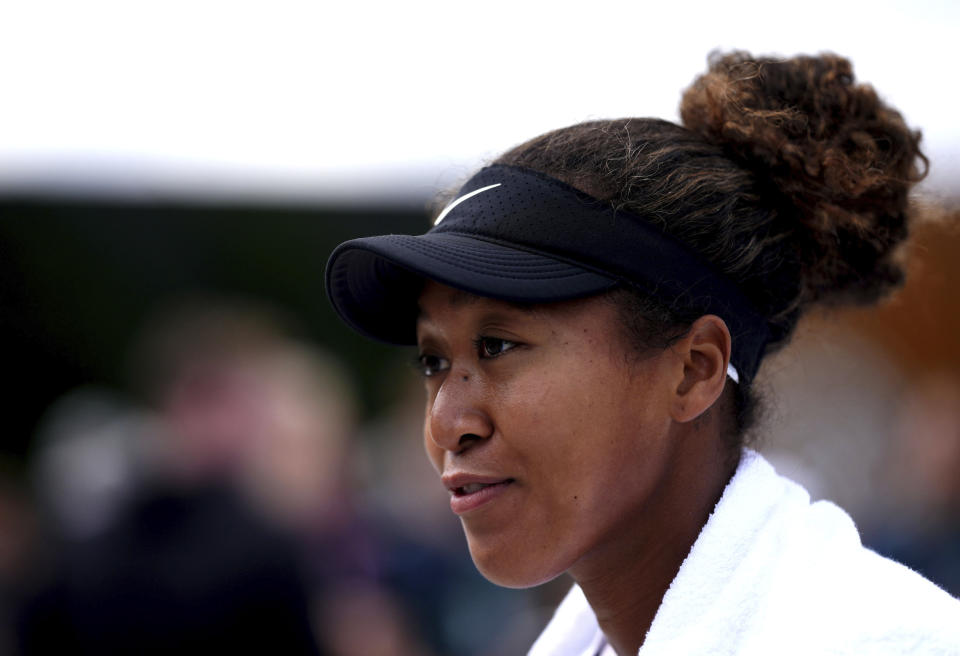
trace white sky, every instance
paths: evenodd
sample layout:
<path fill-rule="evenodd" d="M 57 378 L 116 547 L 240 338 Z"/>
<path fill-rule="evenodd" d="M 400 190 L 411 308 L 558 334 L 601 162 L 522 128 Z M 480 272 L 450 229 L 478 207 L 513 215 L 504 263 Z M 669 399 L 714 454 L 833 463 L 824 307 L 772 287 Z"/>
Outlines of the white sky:
<path fill-rule="evenodd" d="M 369 2 L 174 0 L 0 0 L 0 191 L 31 189 L 76 193 L 289 199 L 294 200 L 403 198 L 420 201 L 504 149 L 548 129 L 590 118 L 635 115 L 675 119 L 681 90 L 703 69 L 709 50 L 739 48 L 760 54 L 832 51 L 852 58 L 858 79 L 870 82 L 915 126 L 922 128 L 933 165 L 928 188 L 955 196 L 960 167 L 957 74 L 960 4 L 954 0 L 853 2 L 841 0 L 696 2 L 583 0 L 579 2 L 458 1 Z"/>

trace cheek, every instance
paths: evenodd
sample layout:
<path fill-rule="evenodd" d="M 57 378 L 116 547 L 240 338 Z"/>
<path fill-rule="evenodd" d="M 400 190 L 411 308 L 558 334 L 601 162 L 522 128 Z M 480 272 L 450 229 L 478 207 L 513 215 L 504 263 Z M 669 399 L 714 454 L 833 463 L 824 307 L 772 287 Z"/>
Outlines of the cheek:
<path fill-rule="evenodd" d="M 651 397 L 650 391 L 611 376 L 610 370 L 581 369 L 558 375 L 529 393 L 527 411 L 517 413 L 517 436 L 523 436 L 522 444 L 516 446 L 524 455 L 538 507 L 550 540 L 565 534 L 575 543 L 578 537 L 588 540 L 604 524 L 614 521 L 616 516 L 644 503 L 656 483 L 658 471 L 664 464 L 665 438 L 669 432 L 669 417 L 660 410 L 658 400 Z"/>
<path fill-rule="evenodd" d="M 424 450 L 428 459 L 435 470 L 438 474 L 442 473 L 443 459 L 443 450 L 436 444 L 431 435 L 430 430 L 430 403 L 428 402 L 424 416 L 423 433 L 423 442 Z"/>
<path fill-rule="evenodd" d="M 425 429 L 424 434 L 424 448 L 428 459 L 438 475 L 442 473 L 443 457 L 443 451 L 437 447 Z"/>
<path fill-rule="evenodd" d="M 634 399 L 626 399 L 620 381 L 603 370 L 586 363 L 585 365 L 558 367 L 548 375 L 522 381 L 510 388 L 501 404 L 512 409 L 509 424 L 505 421 L 504 431 L 524 435 L 524 441 L 545 449 L 538 457 L 548 454 L 556 455 L 559 448 L 568 453 L 593 450 L 598 446 L 594 436 L 611 428 L 611 424 L 629 412 Z"/>

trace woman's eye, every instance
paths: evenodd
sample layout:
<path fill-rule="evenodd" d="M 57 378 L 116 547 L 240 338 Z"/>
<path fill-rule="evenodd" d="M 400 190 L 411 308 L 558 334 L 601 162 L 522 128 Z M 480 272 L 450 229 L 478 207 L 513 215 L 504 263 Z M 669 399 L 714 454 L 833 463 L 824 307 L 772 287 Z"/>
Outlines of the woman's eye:
<path fill-rule="evenodd" d="M 417 367 L 423 376 L 427 377 L 431 377 L 449 368 L 449 362 L 444 358 L 435 355 L 425 354 L 420 354 L 416 360 Z"/>
<path fill-rule="evenodd" d="M 494 358 L 516 347 L 517 343 L 509 340 L 491 337 L 479 337 L 475 342 L 477 352 L 481 358 Z"/>

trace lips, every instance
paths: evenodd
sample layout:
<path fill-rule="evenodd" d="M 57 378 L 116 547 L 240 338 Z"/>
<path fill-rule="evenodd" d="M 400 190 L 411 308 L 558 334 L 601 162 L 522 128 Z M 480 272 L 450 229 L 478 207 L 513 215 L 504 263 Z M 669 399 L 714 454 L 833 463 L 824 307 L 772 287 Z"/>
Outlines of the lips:
<path fill-rule="evenodd" d="M 453 512 L 460 515 L 484 506 L 498 497 L 510 487 L 515 481 L 511 478 L 485 476 L 463 473 L 449 473 L 442 477 L 444 484 L 451 493 L 450 505 Z"/>

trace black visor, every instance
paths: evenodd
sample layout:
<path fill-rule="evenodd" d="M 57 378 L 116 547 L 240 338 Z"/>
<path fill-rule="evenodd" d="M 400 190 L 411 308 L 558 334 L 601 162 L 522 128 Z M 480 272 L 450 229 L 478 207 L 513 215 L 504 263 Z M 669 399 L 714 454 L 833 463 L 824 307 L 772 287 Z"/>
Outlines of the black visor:
<path fill-rule="evenodd" d="M 460 191 L 459 196 L 441 214 L 435 226 L 424 235 L 389 235 L 357 239 L 342 243 L 329 258 L 326 273 L 327 291 L 335 310 L 351 327 L 370 337 L 393 344 L 416 344 L 417 299 L 425 277 L 485 297 L 520 303 L 554 302 L 593 295 L 620 285 L 629 285 L 670 305 L 679 304 L 724 318 L 733 338 L 732 362 L 743 378 L 752 379 L 769 338 L 767 322 L 735 286 L 679 242 L 642 217 L 614 208 L 560 181 L 524 168 L 496 165 L 480 170 Z"/>

